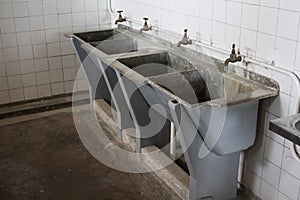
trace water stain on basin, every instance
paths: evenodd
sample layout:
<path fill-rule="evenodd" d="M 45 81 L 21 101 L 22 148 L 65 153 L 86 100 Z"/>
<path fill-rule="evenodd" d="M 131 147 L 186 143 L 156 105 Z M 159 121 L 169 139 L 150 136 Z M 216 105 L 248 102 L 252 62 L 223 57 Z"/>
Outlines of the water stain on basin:
<path fill-rule="evenodd" d="M 211 99 L 211 97 L 210 92 L 203 77 L 201 75 L 198 70 L 190 70 L 192 71 L 188 71 L 177 73 L 168 74 L 160 76 L 154 77 L 150 77 L 149 79 L 163 87 L 164 89 L 167 88 L 167 90 L 178 96 L 178 97 L 191 104 L 199 103 L 212 100 Z"/>

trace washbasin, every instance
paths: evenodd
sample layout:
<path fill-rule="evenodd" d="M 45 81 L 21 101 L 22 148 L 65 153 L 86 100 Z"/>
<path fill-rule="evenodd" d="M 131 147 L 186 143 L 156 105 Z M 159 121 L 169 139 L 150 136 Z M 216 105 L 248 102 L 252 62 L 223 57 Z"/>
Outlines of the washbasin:
<path fill-rule="evenodd" d="M 133 38 L 128 38 L 124 39 L 106 40 L 105 41 L 97 43 L 91 44 L 101 51 L 108 55 L 125 53 L 134 52 L 138 50 L 138 41 Z"/>
<path fill-rule="evenodd" d="M 270 121 L 269 128 L 269 129 L 275 133 L 276 133 L 289 140 L 295 144 L 300 145 L 300 113 L 298 113 L 298 114 L 280 118 L 276 119 Z"/>
<path fill-rule="evenodd" d="M 173 122 L 186 158 L 190 173 L 190 199 L 200 199 L 210 195 L 217 199 L 232 199 L 236 194 L 236 189 L 240 152 L 252 146 L 255 140 L 259 100 L 278 95 L 278 85 L 268 78 L 240 69 L 230 71 L 224 70 L 222 62 L 188 49 L 176 48 L 171 45 L 160 45 L 159 40 L 128 28 L 123 29 L 119 25 L 119 29 L 74 34 L 73 42 L 77 40 L 81 40 L 88 44 L 74 46 L 80 50 L 91 54 L 92 61 L 101 61 L 108 68 L 103 75 L 107 75 L 106 82 L 110 94 L 115 95 L 116 103 L 120 105 L 118 123 L 121 136 L 124 129 L 136 127 L 136 151 L 140 154 L 141 148 L 152 145 L 168 149 L 170 138 L 171 122 Z M 111 91 L 119 81 L 121 87 L 116 87 L 115 94 Z M 96 73 L 90 73 L 88 78 L 92 80 Z M 99 93 L 105 91 L 102 87 L 95 90 Z M 132 123 L 131 116 L 135 116 L 136 123 Z M 106 100 L 106 96 L 101 94 L 99 97 Z M 86 65 L 86 70 L 90 69 L 92 65 Z M 157 132 L 152 127 L 160 127 Z M 147 51 L 140 51 L 146 48 L 150 49 Z M 93 51 L 95 46 L 99 51 Z M 130 94 L 129 99 L 124 97 Z M 299 128 L 299 123 L 294 124 Z M 94 67 L 99 70 L 99 66 Z"/>
<path fill-rule="evenodd" d="M 88 43 L 94 47 L 98 48 L 101 51 L 108 55 L 124 53 L 133 52 L 138 50 L 138 45 L 137 40 L 115 29 L 108 29 L 110 30 L 105 30 L 89 32 L 77 33 L 73 34 L 85 42 Z"/>
<path fill-rule="evenodd" d="M 191 71 L 187 71 L 176 73 L 172 73 L 159 76 L 151 77 L 149 77 L 149 79 L 157 84 L 162 88 L 175 95 L 181 99 L 189 103 L 189 104 L 202 103 L 200 102 L 210 101 L 212 97 L 211 97 L 209 89 L 207 86 L 206 81 L 203 76 L 203 74 L 201 75 L 198 70 L 189 70 Z M 220 94 L 219 94 L 214 97 L 221 96 L 221 94 Z"/>
<path fill-rule="evenodd" d="M 121 59 L 118 59 L 118 61 L 127 67 L 133 70 L 146 77 L 150 77 L 169 73 L 189 70 L 194 68 L 192 64 L 185 59 L 173 53 L 169 52 L 159 52 L 161 53 L 156 53 L 152 54 L 129 57 Z"/>
<path fill-rule="evenodd" d="M 204 70 L 193 69 L 185 71 L 172 73 L 149 77 L 150 82 L 153 83 L 154 87 L 145 87 L 145 89 L 156 90 L 156 93 L 161 93 L 160 97 L 163 95 L 169 98 L 159 98 L 165 101 L 164 104 L 165 104 L 175 96 L 187 103 L 191 106 L 203 103 L 210 105 L 216 103 L 227 103 L 230 101 L 237 101 L 251 95 L 255 90 L 259 90 L 259 88 L 255 88 L 254 86 L 233 78 L 225 75 L 218 72 L 211 72 Z M 151 100 L 154 98 L 148 98 Z"/>
<path fill-rule="evenodd" d="M 107 29 L 109 30 L 92 31 L 88 32 L 76 33 L 73 34 L 82 40 L 87 43 L 90 43 L 94 45 L 102 41 L 110 39 L 108 40 L 127 38 L 126 34 L 124 34 L 119 31 L 115 29 Z"/>

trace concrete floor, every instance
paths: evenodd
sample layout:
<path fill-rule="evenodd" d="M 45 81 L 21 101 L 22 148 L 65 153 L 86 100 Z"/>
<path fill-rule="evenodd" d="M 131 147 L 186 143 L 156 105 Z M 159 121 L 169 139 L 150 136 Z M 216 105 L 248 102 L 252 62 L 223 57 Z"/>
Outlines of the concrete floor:
<path fill-rule="evenodd" d="M 110 168 L 102 164 L 91 156 L 82 144 L 75 129 L 71 111 L 70 109 L 64 109 L 48 115 L 44 113 L 42 117 L 33 115 L 30 120 L 26 116 L 21 119 L 16 120 L 12 118 L 6 121 L 8 125 L 0 126 L 0 200 L 47 199 L 65 200 L 70 199 L 74 200 L 79 199 L 90 200 L 105 199 L 179 199 L 179 197 L 169 188 L 161 183 L 159 179 L 152 173 L 136 174 L 123 173 Z"/>

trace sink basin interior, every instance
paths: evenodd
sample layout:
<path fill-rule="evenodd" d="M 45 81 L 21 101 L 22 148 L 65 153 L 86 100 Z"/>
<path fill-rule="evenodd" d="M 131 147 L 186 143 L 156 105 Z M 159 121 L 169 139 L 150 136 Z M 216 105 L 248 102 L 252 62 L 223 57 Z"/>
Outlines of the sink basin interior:
<path fill-rule="evenodd" d="M 149 77 L 150 80 L 157 84 L 161 87 L 177 96 L 183 100 L 191 104 L 195 104 L 218 99 L 228 100 L 232 98 L 241 98 L 245 95 L 249 95 L 256 89 L 246 84 L 216 72 L 209 72 L 205 70 L 198 70 L 194 70 L 184 71 L 183 72 L 171 73 L 158 76 Z"/>
<path fill-rule="evenodd" d="M 138 51 L 138 44 L 136 40 L 132 38 L 128 38 L 126 39 L 122 39 L 108 40 L 98 43 L 95 47 L 101 51 L 108 55 L 116 54 L 133 52 Z"/>
<path fill-rule="evenodd" d="M 94 31 L 90 32 L 74 33 L 74 35 L 86 42 L 97 46 L 97 42 L 98 43 L 105 40 L 111 40 L 124 38 L 128 37 L 126 35 L 114 29 L 107 29 L 109 30 Z"/>
<path fill-rule="evenodd" d="M 189 70 L 191 71 L 187 71 L 176 73 L 167 74 L 159 76 L 154 77 L 150 77 L 149 79 L 170 92 L 187 102 L 191 104 L 194 104 L 212 100 L 212 97 L 208 88 L 205 80 L 198 70 Z"/>
<path fill-rule="evenodd" d="M 95 31 L 91 32 L 75 33 L 74 35 L 78 37 L 88 43 L 97 48 L 103 52 L 108 55 L 124 53 L 134 52 L 138 50 L 138 44 L 136 39 L 129 37 L 129 36 L 114 29 L 108 29 L 110 30 Z"/>
<path fill-rule="evenodd" d="M 148 77 L 160 75 L 169 73 L 176 72 L 184 71 L 194 69 L 193 65 L 185 59 L 172 53 L 168 52 L 163 52 L 159 53 L 153 54 L 126 58 L 120 59 L 117 60 L 129 68 L 137 72 L 146 77 Z"/>

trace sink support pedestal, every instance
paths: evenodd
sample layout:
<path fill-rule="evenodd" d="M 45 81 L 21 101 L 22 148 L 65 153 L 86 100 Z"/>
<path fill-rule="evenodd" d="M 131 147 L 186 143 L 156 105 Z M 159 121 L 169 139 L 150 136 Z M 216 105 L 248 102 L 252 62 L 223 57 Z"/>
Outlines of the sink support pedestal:
<path fill-rule="evenodd" d="M 136 152 L 141 153 L 141 148 L 149 146 L 154 145 L 160 148 L 165 154 L 170 155 L 170 143 L 169 145 L 170 138 L 171 122 L 164 116 L 160 114 L 150 107 L 144 98 L 139 89 L 133 82 L 116 71 L 116 74 L 118 78 L 118 83 L 119 83 L 125 98 L 125 100 L 130 111 L 134 125 L 136 129 Z"/>
<path fill-rule="evenodd" d="M 227 200 L 236 197 L 237 191 L 237 184 L 239 161 L 240 152 L 235 153 L 222 156 L 220 156 L 209 150 L 204 143 L 203 140 L 187 112 L 180 104 L 176 104 L 170 103 L 171 112 L 177 131 L 190 174 L 190 192 L 189 196 L 190 200 L 197 200 L 206 197 L 212 196 L 216 200 Z M 207 153 L 203 158 L 199 158 L 199 149 Z"/>

